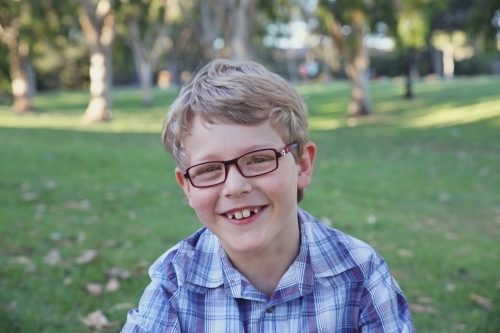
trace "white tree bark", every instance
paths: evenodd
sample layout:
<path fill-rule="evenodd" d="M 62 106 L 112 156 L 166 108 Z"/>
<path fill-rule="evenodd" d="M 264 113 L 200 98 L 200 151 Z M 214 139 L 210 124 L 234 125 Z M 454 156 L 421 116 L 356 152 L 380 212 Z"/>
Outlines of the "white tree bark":
<path fill-rule="evenodd" d="M 3 43 L 7 45 L 9 54 L 9 67 L 11 78 L 11 84 L 13 96 L 13 109 L 16 113 L 20 113 L 30 111 L 32 107 L 31 103 L 30 88 L 28 75 L 22 62 L 25 62 L 29 52 L 29 48 L 27 44 L 21 43 L 18 38 L 19 34 L 19 22 L 17 18 L 14 18 L 8 27 L 0 27 L 2 32 L 0 36 Z"/>
<path fill-rule="evenodd" d="M 342 34 L 340 23 L 332 18 L 330 22 L 328 22 L 327 26 L 338 49 L 346 61 L 346 73 L 352 85 L 351 92 L 351 99 L 348 108 L 348 117 L 357 117 L 370 115 L 372 113 L 370 99 L 368 84 L 368 75 L 367 70 L 369 66 L 369 60 L 368 53 L 363 41 L 368 29 L 365 22 L 364 14 L 359 11 L 353 11 L 352 16 L 353 18 L 351 24 L 352 31 L 350 37 L 349 45 L 347 45 L 346 36 Z"/>
<path fill-rule="evenodd" d="M 142 93 L 142 102 L 144 106 L 151 106 L 153 102 L 153 99 L 151 91 L 153 80 L 153 73 L 157 66 L 159 59 L 165 50 L 163 43 L 168 34 L 169 26 L 167 21 L 157 25 L 155 28 L 143 33 L 142 37 L 138 22 L 135 20 L 131 19 L 128 24 L 128 30 L 129 34 L 126 37 L 127 43 L 131 48 L 135 66 L 140 84 Z"/>
<path fill-rule="evenodd" d="M 100 0 L 96 6 L 89 0 L 79 0 L 80 4 L 80 14 L 79 18 L 89 50 L 90 56 L 90 101 L 84 115 L 84 121 L 89 122 L 101 121 L 110 119 L 112 114 L 111 109 L 111 98 L 110 94 L 112 86 L 112 68 L 111 49 L 115 34 L 115 17 L 110 0 Z"/>
<path fill-rule="evenodd" d="M 217 17 L 223 24 L 224 38 L 227 44 L 230 58 L 237 61 L 249 60 L 253 59 L 253 52 L 251 39 L 253 34 L 253 21 L 256 8 L 259 0 L 211 0 L 214 11 Z"/>

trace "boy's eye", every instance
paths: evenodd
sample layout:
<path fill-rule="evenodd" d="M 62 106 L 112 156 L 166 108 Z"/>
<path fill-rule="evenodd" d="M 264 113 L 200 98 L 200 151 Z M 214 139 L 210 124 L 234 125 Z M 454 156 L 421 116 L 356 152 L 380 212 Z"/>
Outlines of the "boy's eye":
<path fill-rule="evenodd" d="M 197 168 L 194 169 L 196 170 L 192 170 L 192 172 L 195 177 L 199 176 L 203 176 L 212 173 L 217 172 L 222 170 L 222 165 L 220 164 L 209 164 L 207 165 L 202 165 Z"/>
<path fill-rule="evenodd" d="M 270 155 L 265 155 L 265 154 L 263 155 L 259 155 L 249 156 L 247 160 L 246 159 L 246 164 L 256 164 L 263 163 L 271 161 L 275 159 L 275 157 Z"/>
<path fill-rule="evenodd" d="M 219 171 L 222 169 L 220 165 L 208 165 L 210 166 L 203 167 L 200 171 L 199 173 L 208 173 L 212 172 Z"/>

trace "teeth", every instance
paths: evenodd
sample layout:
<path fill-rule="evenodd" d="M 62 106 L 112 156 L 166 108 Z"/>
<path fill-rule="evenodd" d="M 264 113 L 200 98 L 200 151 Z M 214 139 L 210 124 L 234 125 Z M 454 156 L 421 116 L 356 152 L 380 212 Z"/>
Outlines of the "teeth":
<path fill-rule="evenodd" d="M 227 213 L 226 214 L 227 218 L 232 219 L 237 219 L 246 218 L 250 216 L 252 211 L 254 214 L 258 213 L 260 210 L 260 208 L 256 208 L 252 210 L 246 209 L 240 212 L 234 212 L 233 214 Z"/>

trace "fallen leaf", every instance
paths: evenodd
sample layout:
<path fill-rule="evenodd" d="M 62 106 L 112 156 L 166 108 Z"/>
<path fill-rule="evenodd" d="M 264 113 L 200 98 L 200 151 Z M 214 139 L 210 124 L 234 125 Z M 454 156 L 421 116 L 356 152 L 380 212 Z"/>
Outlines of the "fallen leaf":
<path fill-rule="evenodd" d="M 57 183 L 55 181 L 51 180 L 45 182 L 45 187 L 50 190 L 55 189 L 57 185 Z"/>
<path fill-rule="evenodd" d="M 36 199 L 37 197 L 38 199 L 38 194 L 35 192 L 27 192 L 22 195 L 23 202 L 24 201 L 31 201 Z"/>
<path fill-rule="evenodd" d="M 84 243 L 86 236 L 84 232 L 79 232 L 77 238 L 76 243 L 79 247 L 80 246 Z"/>
<path fill-rule="evenodd" d="M 332 226 L 332 222 L 331 221 L 328 217 L 325 216 L 321 218 L 320 221 L 323 224 L 330 227 Z"/>
<path fill-rule="evenodd" d="M 431 306 L 419 304 L 411 303 L 409 305 L 410 310 L 415 313 L 418 313 L 435 315 L 439 314 L 439 311 L 435 308 Z"/>
<path fill-rule="evenodd" d="M 471 299 L 479 305 L 487 309 L 491 309 L 492 307 L 491 300 L 487 298 L 474 293 L 471 293 L 470 296 Z"/>
<path fill-rule="evenodd" d="M 12 311 L 16 309 L 18 304 L 17 301 L 14 300 L 10 302 L 8 306 L 8 309 Z"/>
<path fill-rule="evenodd" d="M 402 257 L 409 258 L 413 258 L 414 256 L 414 252 L 412 250 L 404 249 L 399 249 L 398 251 L 398 255 Z"/>
<path fill-rule="evenodd" d="M 444 193 L 439 195 L 439 200 L 443 203 L 450 203 L 452 200 L 452 198 L 450 194 Z"/>
<path fill-rule="evenodd" d="M 122 310 L 127 310 L 131 309 L 135 307 L 135 305 L 131 303 L 119 303 L 109 308 L 108 312 L 109 311 L 111 312 L 115 311 Z"/>
<path fill-rule="evenodd" d="M 82 210 L 89 210 L 91 207 L 89 200 L 83 200 L 81 201 L 80 202 L 80 206 Z"/>
<path fill-rule="evenodd" d="M 427 304 L 431 304 L 433 301 L 433 299 L 429 297 L 425 296 L 421 296 L 417 298 L 417 301 L 420 303 Z"/>
<path fill-rule="evenodd" d="M 19 257 L 14 257 L 10 259 L 10 262 L 16 263 L 25 266 L 27 272 L 32 272 L 36 271 L 36 266 L 33 261 L 33 260 L 27 257 L 23 256 L 17 256 Z"/>
<path fill-rule="evenodd" d="M 458 235 L 455 234 L 450 232 L 446 232 L 448 233 L 445 233 L 445 237 L 447 240 L 451 240 L 455 241 L 459 239 Z"/>
<path fill-rule="evenodd" d="M 101 310 L 98 310 L 91 313 L 84 318 L 83 321 L 84 324 L 89 327 L 93 327 L 97 329 L 101 329 L 109 323 L 108 319 L 106 317 Z"/>
<path fill-rule="evenodd" d="M 24 192 L 25 192 L 30 189 L 31 185 L 30 182 L 26 181 L 22 183 L 21 187 L 21 191 Z"/>
<path fill-rule="evenodd" d="M 110 292 L 114 292 L 118 291 L 120 287 L 120 283 L 118 279 L 116 278 L 111 278 L 107 283 L 105 287 L 105 291 Z"/>
<path fill-rule="evenodd" d="M 102 292 L 103 288 L 101 284 L 95 283 L 90 283 L 86 285 L 86 289 L 90 294 L 94 295 L 98 295 L 102 294 Z"/>
<path fill-rule="evenodd" d="M 84 254 L 80 256 L 75 260 L 77 264 L 83 264 L 88 263 L 94 260 L 97 256 L 97 251 L 95 250 L 89 250 L 84 253 Z"/>
<path fill-rule="evenodd" d="M 56 249 L 52 249 L 44 256 L 43 261 L 48 264 L 52 266 L 54 266 L 60 263 L 61 259 L 61 256 L 58 250 Z"/>
<path fill-rule="evenodd" d="M 117 267 L 114 267 L 105 271 L 105 275 L 109 278 L 116 278 L 124 280 L 125 279 L 129 278 L 131 274 L 130 271 L 126 270 L 123 270 Z"/>

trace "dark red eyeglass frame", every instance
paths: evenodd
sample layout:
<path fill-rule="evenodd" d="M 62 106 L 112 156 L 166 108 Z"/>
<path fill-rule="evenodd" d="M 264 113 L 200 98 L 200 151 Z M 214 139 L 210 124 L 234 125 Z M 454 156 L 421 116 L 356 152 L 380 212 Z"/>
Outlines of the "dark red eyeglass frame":
<path fill-rule="evenodd" d="M 211 161 L 197 164 L 187 168 L 185 173 L 183 173 L 184 178 L 188 179 L 193 187 L 200 188 L 205 188 L 215 186 L 221 184 L 225 182 L 228 174 L 227 169 L 228 166 L 234 164 L 237 168 L 242 176 L 246 178 L 250 178 L 259 176 L 267 174 L 272 172 L 276 170 L 279 166 L 279 161 L 278 163 L 279 158 L 284 156 L 290 152 L 298 146 L 297 142 L 293 143 L 285 147 L 279 152 L 272 148 L 266 148 L 253 151 L 244 154 L 236 158 L 226 161 Z M 246 155 L 265 150 L 274 150 L 276 154 L 276 168 L 261 174 L 249 176 L 244 175 L 237 162 L 240 158 Z M 195 167 L 207 163 L 222 163 L 225 168 L 225 174 L 224 180 L 218 183 L 210 185 L 204 186 L 198 186 L 194 185 L 189 175 L 189 170 Z"/>

